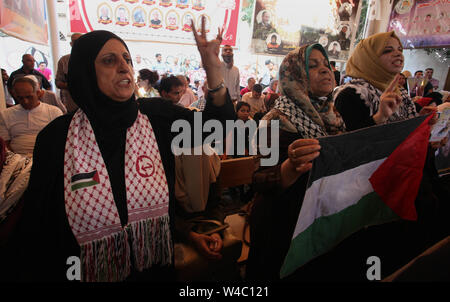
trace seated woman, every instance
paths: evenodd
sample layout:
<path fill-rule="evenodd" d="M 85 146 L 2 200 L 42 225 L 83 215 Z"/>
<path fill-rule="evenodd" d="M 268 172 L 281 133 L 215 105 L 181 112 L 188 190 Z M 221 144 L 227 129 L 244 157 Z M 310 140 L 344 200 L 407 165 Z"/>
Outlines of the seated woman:
<path fill-rule="evenodd" d="M 69 89 L 74 100 L 80 108 L 74 115 L 65 115 L 55 120 L 39 134 L 34 152 L 34 161 L 28 189 L 25 195 L 24 213 L 16 239 L 19 244 L 19 252 L 16 260 L 22 280 L 53 280 L 68 281 L 68 276 L 83 281 L 174 280 L 172 240 L 174 195 L 174 157 L 171 151 L 172 138 L 175 134 L 170 131 L 173 121 L 183 119 L 194 125 L 194 112 L 158 98 L 148 102 L 136 102 L 134 94 L 135 88 L 133 77 L 132 57 L 124 41 L 113 33 L 106 31 L 93 31 L 82 36 L 73 47 L 69 63 Z M 221 63 L 218 56 L 222 32 L 213 41 L 207 41 L 204 27 L 200 34 L 194 29 L 194 34 L 210 86 L 219 88 L 210 94 L 203 116 L 203 120 L 218 119 L 222 121 L 234 118 L 234 108 L 224 87 L 220 69 Z M 71 276 L 67 270 L 77 256 L 80 276 Z"/>
<path fill-rule="evenodd" d="M 277 92 L 277 88 L 279 80 L 273 79 L 275 80 L 271 80 L 269 86 L 264 89 L 262 93 L 265 95 L 272 94 Z"/>
<path fill-rule="evenodd" d="M 137 90 L 138 97 L 145 98 L 158 97 L 160 96 L 158 92 L 153 86 L 158 81 L 159 77 L 158 73 L 154 71 L 150 71 L 149 69 L 141 69 L 137 78 L 137 80 L 138 92 Z"/>
<path fill-rule="evenodd" d="M 250 218 L 250 248 L 247 266 L 247 279 L 252 280 L 268 280 L 279 279 L 279 271 L 290 244 L 292 232 L 298 217 L 307 179 L 307 173 L 312 167 L 311 161 L 319 155 L 320 146 L 314 138 L 341 133 L 346 129 L 340 116 L 333 109 L 331 94 L 335 84 L 334 75 L 331 69 L 326 52 L 320 44 L 304 45 L 292 51 L 287 55 L 280 66 L 279 79 L 281 97 L 276 100 L 274 107 L 262 120 L 280 119 L 279 149 L 279 165 L 263 169 L 254 174 L 254 183 L 256 194 Z"/>
<path fill-rule="evenodd" d="M 357 46 L 347 63 L 346 74 L 352 77 L 351 81 L 339 87 L 334 93 L 335 106 L 344 119 L 348 131 L 354 130 L 379 124 L 407 119 L 418 115 L 406 89 L 396 87 L 404 64 L 403 49 L 399 39 L 394 32 L 386 32 L 373 35 L 361 41 Z"/>
<path fill-rule="evenodd" d="M 225 217 L 224 212 L 221 207 L 220 198 L 217 193 L 216 183 L 220 168 L 220 157 L 215 153 L 209 156 L 205 154 L 197 155 L 180 155 L 175 157 L 175 196 L 178 202 L 175 207 L 176 217 L 175 226 L 176 234 L 175 241 L 184 242 L 191 242 L 201 255 L 211 260 L 221 259 L 222 239 L 222 234 L 219 229 L 223 226 Z"/>

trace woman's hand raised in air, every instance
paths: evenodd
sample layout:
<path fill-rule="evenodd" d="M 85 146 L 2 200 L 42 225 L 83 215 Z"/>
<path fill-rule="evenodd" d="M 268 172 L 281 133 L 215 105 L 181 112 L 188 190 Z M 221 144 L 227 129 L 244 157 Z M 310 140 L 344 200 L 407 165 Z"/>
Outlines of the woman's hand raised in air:
<path fill-rule="evenodd" d="M 208 88 L 214 89 L 220 86 L 224 82 L 221 70 L 222 63 L 219 58 L 220 46 L 222 42 L 223 29 L 218 28 L 218 33 L 215 39 L 208 41 L 206 37 L 205 22 L 205 16 L 202 16 L 202 23 L 200 33 L 197 33 L 194 22 L 191 20 L 191 25 L 198 50 L 199 50 L 203 67 L 205 70 L 207 78 Z M 222 106 L 225 102 L 226 89 L 222 88 L 211 94 L 214 100 L 214 104 L 217 106 Z"/>
<path fill-rule="evenodd" d="M 384 92 L 380 98 L 380 102 L 378 110 L 373 116 L 373 120 L 374 120 L 376 124 L 381 124 L 387 121 L 390 116 L 397 111 L 402 101 L 401 97 L 396 91 L 398 81 L 401 75 L 397 74 Z"/>

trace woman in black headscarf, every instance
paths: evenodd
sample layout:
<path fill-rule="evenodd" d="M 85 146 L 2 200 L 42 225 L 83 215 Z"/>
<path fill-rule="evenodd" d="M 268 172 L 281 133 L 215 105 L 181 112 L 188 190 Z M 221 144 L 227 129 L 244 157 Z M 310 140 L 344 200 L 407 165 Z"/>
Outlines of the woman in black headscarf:
<path fill-rule="evenodd" d="M 24 214 L 16 238 L 21 244 L 21 277 L 30 280 L 68 280 L 72 274 L 76 275 L 77 262 L 71 256 L 78 257 L 81 268 L 81 281 L 162 280 L 173 280 L 172 220 L 174 193 L 174 159 L 171 150 L 172 133 L 171 128 L 172 122 L 181 119 L 193 124 L 194 112 L 174 105 L 169 101 L 157 98 L 149 102 L 144 100 L 138 103 L 134 97 L 133 71 L 130 54 L 124 41 L 112 33 L 105 31 L 94 31 L 83 36 L 74 44 L 70 58 L 68 79 L 70 93 L 80 109 L 75 114 L 63 116 L 50 124 L 39 134 L 34 152 L 34 165 L 32 169 L 29 187 L 26 193 Z M 203 25 L 201 34 L 194 33 L 203 64 L 212 88 L 203 116 L 203 121 L 213 118 L 223 121 L 234 118 L 234 110 L 220 74 L 219 46 L 221 41 L 221 31 L 215 40 L 207 41 Z"/>

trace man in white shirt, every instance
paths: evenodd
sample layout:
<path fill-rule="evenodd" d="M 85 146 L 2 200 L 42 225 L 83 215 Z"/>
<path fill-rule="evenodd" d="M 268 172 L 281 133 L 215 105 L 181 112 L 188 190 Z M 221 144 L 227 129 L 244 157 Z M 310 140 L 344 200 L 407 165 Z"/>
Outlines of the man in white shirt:
<path fill-rule="evenodd" d="M 269 86 L 270 82 L 273 78 L 272 74 L 274 69 L 274 65 L 272 61 L 270 60 L 266 60 L 265 65 L 266 66 L 265 69 L 264 73 L 259 82 L 260 82 L 264 89 L 265 88 Z"/>
<path fill-rule="evenodd" d="M 72 99 L 70 93 L 68 89 L 67 77 L 68 71 L 68 65 L 70 57 L 70 54 L 64 56 L 59 59 L 58 64 L 57 72 L 55 78 L 55 84 L 60 90 L 60 94 L 61 100 L 67 109 L 69 113 L 75 112 L 78 108 L 78 107 Z M 78 38 L 83 35 L 80 33 L 74 33 L 71 37 L 71 41 L 70 45 L 72 46 Z"/>
<path fill-rule="evenodd" d="M 265 107 L 264 100 L 264 95 L 262 95 L 262 86 L 259 84 L 255 84 L 253 87 L 251 92 L 248 92 L 242 96 L 242 101 L 247 103 L 249 104 L 251 108 L 250 113 L 251 118 L 254 118 L 255 114 L 258 113 L 264 113 L 267 111 Z"/>
<path fill-rule="evenodd" d="M 31 157 L 33 152 L 36 138 L 39 132 L 49 123 L 57 117 L 62 115 L 61 110 L 57 107 L 40 102 L 39 98 L 42 93 L 37 84 L 31 79 L 26 77 L 22 77 L 14 80 L 12 88 L 14 92 L 15 97 L 19 104 L 9 108 L 0 112 L 0 135 L 6 143 L 8 149 L 14 152 L 22 155 Z"/>
<path fill-rule="evenodd" d="M 229 45 L 225 45 L 222 49 L 222 56 L 223 60 L 222 73 L 224 79 L 224 83 L 230 95 L 233 104 L 240 100 L 240 77 L 239 70 L 234 64 L 233 57 L 234 59 L 233 48 Z M 211 90 L 217 87 L 209 87 Z"/>
<path fill-rule="evenodd" d="M 161 76 L 167 72 L 167 67 L 165 63 L 163 62 L 162 61 L 162 55 L 158 53 L 155 56 L 156 60 L 155 64 L 152 66 L 152 70 L 155 71 L 157 71 L 160 76 Z"/>
<path fill-rule="evenodd" d="M 140 54 L 137 54 L 134 61 L 133 62 L 133 67 L 135 74 L 135 76 L 136 80 L 140 70 L 143 69 L 147 68 L 147 67 L 146 63 L 142 60 L 142 58 Z"/>
<path fill-rule="evenodd" d="M 197 100 L 194 94 L 189 86 L 189 84 L 185 76 L 181 75 L 178 75 L 177 77 L 183 84 L 183 88 L 182 95 L 178 104 L 184 107 L 188 107 L 194 102 Z"/>
<path fill-rule="evenodd" d="M 39 100 L 44 103 L 58 107 L 62 112 L 63 114 L 67 113 L 67 110 L 60 100 L 59 100 L 54 92 L 49 90 L 40 89 L 40 93 L 41 93 Z M 26 77 L 31 79 L 40 87 L 39 81 L 36 76 L 32 75 L 28 75 L 24 77 Z"/>

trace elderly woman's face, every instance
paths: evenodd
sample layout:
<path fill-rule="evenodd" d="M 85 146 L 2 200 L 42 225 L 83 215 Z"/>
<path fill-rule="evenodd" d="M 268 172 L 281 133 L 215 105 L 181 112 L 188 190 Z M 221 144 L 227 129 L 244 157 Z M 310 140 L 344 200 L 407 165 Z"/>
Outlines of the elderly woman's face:
<path fill-rule="evenodd" d="M 278 80 L 275 80 L 272 85 L 271 89 L 274 91 L 276 91 L 278 86 Z"/>
<path fill-rule="evenodd" d="M 390 37 L 386 44 L 380 57 L 380 61 L 381 65 L 384 69 L 390 73 L 398 73 L 402 71 L 404 63 L 404 59 L 402 51 L 403 51 L 403 47 L 397 39 Z"/>
<path fill-rule="evenodd" d="M 331 70 L 328 65 L 328 61 L 322 53 L 316 49 L 312 49 L 309 59 L 309 80 L 310 90 L 312 94 L 318 97 L 326 96 L 331 93 L 334 88 L 335 81 L 333 72 Z"/>
<path fill-rule="evenodd" d="M 124 45 L 118 39 L 110 39 L 103 47 L 100 51 L 95 60 L 95 66 L 97 82 L 99 89 L 107 96 L 113 100 L 121 102 L 128 100 L 134 92 L 135 86 L 134 79 L 134 72 L 131 63 L 131 57 Z"/>

